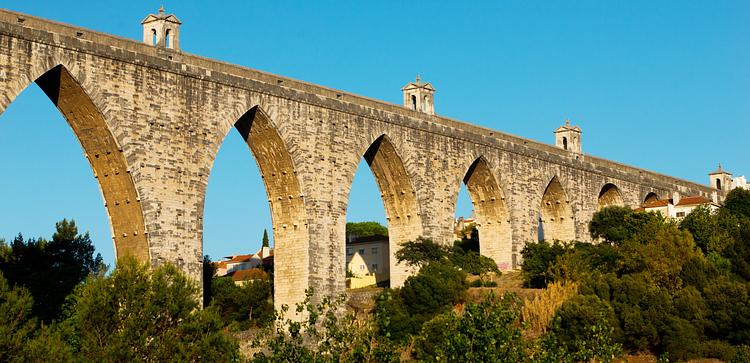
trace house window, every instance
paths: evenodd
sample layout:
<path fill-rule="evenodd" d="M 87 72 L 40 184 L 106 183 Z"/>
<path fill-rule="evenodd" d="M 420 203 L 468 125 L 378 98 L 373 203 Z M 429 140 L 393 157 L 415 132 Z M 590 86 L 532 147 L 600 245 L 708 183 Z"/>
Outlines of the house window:
<path fill-rule="evenodd" d="M 685 217 L 685 212 L 677 212 L 676 215 L 676 217 L 680 218 Z"/>
<path fill-rule="evenodd" d="M 377 272 L 378 270 L 378 264 L 372 264 L 372 270 L 373 272 Z"/>
<path fill-rule="evenodd" d="M 378 249 L 377 247 L 373 247 L 371 250 L 371 254 L 376 254 L 378 253 Z"/>
<path fill-rule="evenodd" d="M 353 254 L 353 252 L 351 248 L 347 248 L 346 252 L 347 256 L 349 256 Z"/>
<path fill-rule="evenodd" d="M 365 265 L 360 265 L 360 270 L 365 270 Z"/>
<path fill-rule="evenodd" d="M 363 248 L 361 249 L 359 249 L 359 254 L 363 256 L 365 253 L 365 249 Z"/>

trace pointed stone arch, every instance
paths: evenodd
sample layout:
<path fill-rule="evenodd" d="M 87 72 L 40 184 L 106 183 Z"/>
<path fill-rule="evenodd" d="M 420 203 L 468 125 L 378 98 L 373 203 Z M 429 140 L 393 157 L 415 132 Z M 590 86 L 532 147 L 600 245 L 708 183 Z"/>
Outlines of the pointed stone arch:
<path fill-rule="evenodd" d="M 556 175 L 548 184 L 543 195 L 540 208 L 540 226 L 545 240 L 553 240 L 570 241 L 575 239 L 575 225 L 573 211 L 567 194 Z"/>
<path fill-rule="evenodd" d="M 643 204 L 646 204 L 654 202 L 659 200 L 659 199 L 658 195 L 654 192 L 651 192 L 647 193 L 643 200 Z"/>
<path fill-rule="evenodd" d="M 421 215 L 417 198 L 413 184 L 402 159 L 397 152 L 393 144 L 386 135 L 381 135 L 372 143 L 364 154 L 364 159 L 368 164 L 374 176 L 380 192 L 383 203 L 388 224 L 389 240 L 389 258 L 391 287 L 400 287 L 411 272 L 405 266 L 396 263 L 395 254 L 402 243 L 413 240 L 422 235 Z"/>
<path fill-rule="evenodd" d="M 286 144 L 268 114 L 258 106 L 254 106 L 239 117 L 232 125 L 246 143 L 257 165 L 263 182 L 271 213 L 272 227 L 274 242 L 274 301 L 278 308 L 282 302 L 299 302 L 305 299 L 305 291 L 309 286 L 310 259 L 309 254 L 309 236 L 305 204 L 292 156 Z M 220 142 L 231 136 L 231 128 Z"/>
<path fill-rule="evenodd" d="M 624 206 L 625 204 L 623 199 L 622 194 L 617 186 L 611 183 L 607 183 L 601 188 L 598 198 L 598 210 L 610 206 Z"/>
<path fill-rule="evenodd" d="M 501 270 L 507 270 L 515 268 L 516 260 L 512 250 L 512 237 L 511 220 L 504 193 L 485 158 L 480 156 L 469 167 L 463 179 L 472 202 L 476 216 L 479 234 L 480 248 L 480 253 L 493 259 Z"/>
<path fill-rule="evenodd" d="M 109 220 L 117 258 L 129 255 L 143 262 L 150 261 L 150 255 L 148 239 L 141 202 L 121 147 L 106 122 L 102 111 L 95 105 L 91 97 L 65 66 L 58 64 L 45 72 L 34 81 L 50 99 L 66 120 L 78 140 L 91 167 L 102 195 Z M 23 88 L 9 90 L 2 104 L 2 111 L 19 95 Z"/>

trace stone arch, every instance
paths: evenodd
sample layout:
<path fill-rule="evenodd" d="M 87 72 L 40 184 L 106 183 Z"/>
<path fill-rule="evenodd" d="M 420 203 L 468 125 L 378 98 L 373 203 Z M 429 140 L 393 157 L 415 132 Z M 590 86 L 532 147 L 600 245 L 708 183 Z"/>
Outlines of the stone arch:
<path fill-rule="evenodd" d="M 478 223 L 480 250 L 481 254 L 493 258 L 501 270 L 508 270 L 515 267 L 516 258 L 512 251 L 512 231 L 510 223 L 510 216 L 503 191 L 494 175 L 488 163 L 484 157 L 479 157 L 469 167 L 463 179 L 472 202 Z"/>
<path fill-rule="evenodd" d="M 410 273 L 406 267 L 396 263 L 395 254 L 402 243 L 413 240 L 422 235 L 421 215 L 417 198 L 413 184 L 402 159 L 397 152 L 393 144 L 386 135 L 381 135 L 372 143 L 364 154 L 364 159 L 368 164 L 374 176 L 379 189 L 385 210 L 389 235 L 389 262 L 391 287 L 401 286 Z"/>
<path fill-rule="evenodd" d="M 266 112 L 258 106 L 254 106 L 239 117 L 233 125 L 247 145 L 258 166 L 270 207 L 274 242 L 274 300 L 277 305 L 281 302 L 296 302 L 305 300 L 305 291 L 309 285 L 309 234 L 307 228 L 307 215 L 303 196 L 292 156 L 289 150 L 272 120 Z M 229 129 L 223 139 L 229 136 Z"/>
<path fill-rule="evenodd" d="M 144 217 L 140 200 L 126 160 L 119 145 L 105 120 L 102 110 L 94 104 L 93 99 L 65 66 L 59 64 L 52 67 L 38 77 L 34 81 L 60 111 L 77 138 L 91 167 L 103 197 L 110 225 L 117 258 L 129 255 L 141 261 L 150 261 L 150 255 L 147 232 L 145 228 Z M 10 90 L 3 103 L 2 112 L 24 88 Z"/>
<path fill-rule="evenodd" d="M 659 199 L 658 195 L 654 192 L 651 192 L 647 193 L 643 200 L 643 204 L 647 204 L 653 202 L 658 201 Z"/>
<path fill-rule="evenodd" d="M 624 206 L 625 204 L 621 193 L 618 187 L 611 183 L 606 183 L 602 188 L 599 194 L 598 199 L 598 209 L 610 206 Z"/>
<path fill-rule="evenodd" d="M 540 220 L 540 228 L 543 232 L 544 239 L 549 240 L 553 240 L 570 241 L 575 239 L 575 225 L 573 211 L 567 195 L 557 176 L 555 176 L 548 184 L 544 192 L 541 203 Z"/>

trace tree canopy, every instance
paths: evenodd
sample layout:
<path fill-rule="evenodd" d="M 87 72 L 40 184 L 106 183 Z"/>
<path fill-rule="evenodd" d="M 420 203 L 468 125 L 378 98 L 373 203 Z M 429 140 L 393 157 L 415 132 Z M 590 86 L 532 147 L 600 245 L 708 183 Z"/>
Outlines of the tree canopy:
<path fill-rule="evenodd" d="M 0 255 L 0 269 L 11 284 L 24 286 L 30 291 L 34 299 L 34 315 L 47 322 L 57 317 L 66 298 L 80 282 L 84 280 L 88 275 L 105 269 L 101 255 L 94 256 L 94 247 L 88 233 L 80 234 L 74 221 L 64 219 L 56 224 L 56 231 L 53 235 L 51 242 L 44 239 L 32 239 L 24 240 L 23 236 L 19 234 L 9 245 L 1 244 L 0 249 L 5 250 Z"/>
<path fill-rule="evenodd" d="M 388 229 L 384 226 L 377 222 L 371 221 L 366 222 L 350 222 L 346 223 L 346 233 L 347 237 L 351 236 L 356 237 L 367 237 L 379 235 L 384 236 L 388 236 Z"/>

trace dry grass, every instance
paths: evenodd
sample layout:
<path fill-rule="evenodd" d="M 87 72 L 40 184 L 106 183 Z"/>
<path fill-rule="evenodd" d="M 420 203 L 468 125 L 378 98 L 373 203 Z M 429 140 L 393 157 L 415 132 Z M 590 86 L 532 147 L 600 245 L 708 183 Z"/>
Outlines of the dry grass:
<path fill-rule="evenodd" d="M 577 294 L 578 290 L 578 284 L 574 283 L 566 283 L 556 282 L 549 285 L 538 294 L 532 298 L 525 299 L 522 311 L 522 319 L 526 324 L 524 335 L 528 338 L 533 339 L 542 335 L 547 331 L 556 312 L 565 302 Z"/>

